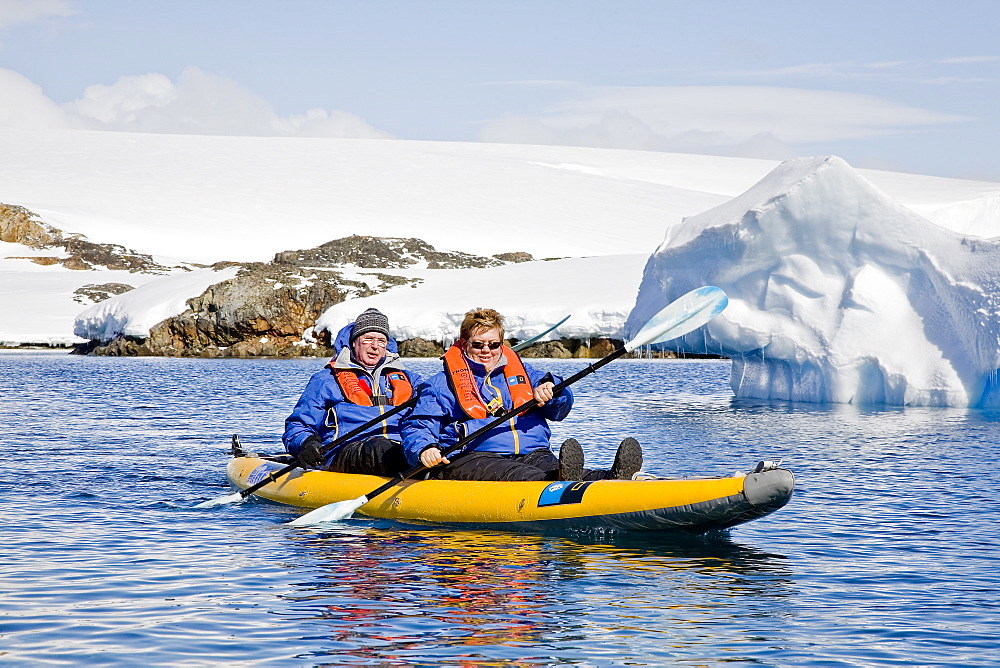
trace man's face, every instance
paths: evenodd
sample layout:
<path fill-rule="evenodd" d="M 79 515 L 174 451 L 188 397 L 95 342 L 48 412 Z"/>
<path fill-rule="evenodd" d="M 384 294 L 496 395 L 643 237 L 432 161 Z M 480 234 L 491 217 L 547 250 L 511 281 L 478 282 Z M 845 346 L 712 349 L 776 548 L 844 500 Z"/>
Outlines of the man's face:
<path fill-rule="evenodd" d="M 354 340 L 352 347 L 355 359 L 364 365 L 369 367 L 373 367 L 384 357 L 388 341 L 382 333 L 370 332 L 362 335 Z"/>

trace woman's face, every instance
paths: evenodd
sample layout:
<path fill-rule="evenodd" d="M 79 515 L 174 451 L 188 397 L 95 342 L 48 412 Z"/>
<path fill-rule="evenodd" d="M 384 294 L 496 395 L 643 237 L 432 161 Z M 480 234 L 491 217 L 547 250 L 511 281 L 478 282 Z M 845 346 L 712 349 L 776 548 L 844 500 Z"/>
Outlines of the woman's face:
<path fill-rule="evenodd" d="M 492 370 L 496 365 L 501 355 L 502 338 L 498 328 L 480 328 L 472 331 L 464 346 L 464 351 L 468 358 L 483 365 L 488 369 Z"/>

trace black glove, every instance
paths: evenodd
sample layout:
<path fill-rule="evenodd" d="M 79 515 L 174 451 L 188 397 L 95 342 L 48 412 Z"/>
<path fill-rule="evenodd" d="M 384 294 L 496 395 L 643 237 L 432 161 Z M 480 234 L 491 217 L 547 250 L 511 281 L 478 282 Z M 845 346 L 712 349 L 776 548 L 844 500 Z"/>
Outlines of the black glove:
<path fill-rule="evenodd" d="M 322 444 L 320 439 L 315 435 L 311 435 L 301 444 L 297 457 L 298 462 L 305 468 L 309 468 L 318 469 L 325 468 L 325 459 L 320 450 Z"/>

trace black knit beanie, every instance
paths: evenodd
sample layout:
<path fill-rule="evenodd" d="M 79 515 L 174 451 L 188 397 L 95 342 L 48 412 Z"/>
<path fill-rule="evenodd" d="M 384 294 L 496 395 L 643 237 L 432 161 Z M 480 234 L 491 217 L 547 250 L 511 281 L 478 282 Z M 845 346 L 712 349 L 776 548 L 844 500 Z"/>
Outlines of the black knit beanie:
<path fill-rule="evenodd" d="M 350 342 L 367 333 L 377 332 L 383 334 L 388 340 L 389 336 L 389 327 L 388 318 L 375 308 L 369 308 L 357 317 L 352 327 L 350 338 Z"/>

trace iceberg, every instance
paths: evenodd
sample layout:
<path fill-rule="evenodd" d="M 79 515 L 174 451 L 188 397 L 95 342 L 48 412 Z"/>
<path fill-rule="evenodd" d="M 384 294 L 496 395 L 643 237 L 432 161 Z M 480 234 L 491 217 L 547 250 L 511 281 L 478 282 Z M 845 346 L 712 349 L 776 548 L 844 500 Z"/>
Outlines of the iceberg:
<path fill-rule="evenodd" d="M 1000 238 L 987 239 L 946 229 L 926 219 L 886 195 L 839 157 L 796 159 L 783 163 L 742 195 L 673 226 L 646 265 L 636 301 L 625 325 L 626 336 L 632 336 L 646 320 L 675 298 L 700 285 L 715 285 L 727 291 L 729 308 L 707 326 L 665 345 L 681 351 L 719 354 L 732 359 L 731 386 L 736 397 L 828 403 L 1000 407 Z"/>

